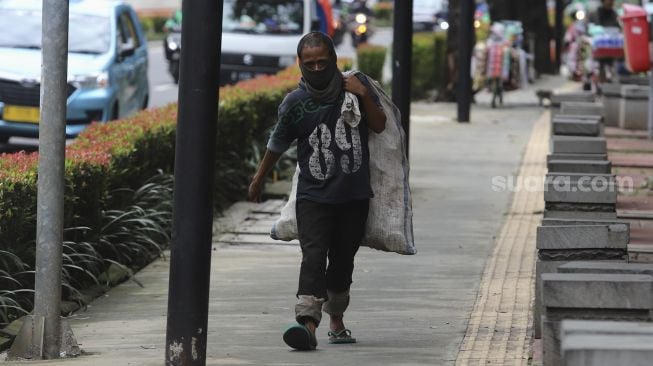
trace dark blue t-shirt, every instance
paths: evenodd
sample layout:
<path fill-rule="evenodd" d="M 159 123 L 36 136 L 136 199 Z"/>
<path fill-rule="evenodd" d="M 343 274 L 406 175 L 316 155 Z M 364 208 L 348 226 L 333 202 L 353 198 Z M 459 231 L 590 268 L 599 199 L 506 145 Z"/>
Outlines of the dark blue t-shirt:
<path fill-rule="evenodd" d="M 361 99 L 359 103 L 362 117 L 357 127 L 353 128 L 340 119 L 342 103 L 344 99 L 344 90 L 336 103 L 321 103 L 313 100 L 305 89 L 300 86 L 286 96 L 279 108 L 278 121 L 266 148 L 272 152 L 282 154 L 297 139 L 298 160 L 300 171 L 297 189 L 297 199 L 305 199 L 322 203 L 341 203 L 353 200 L 366 199 L 374 197 L 370 184 L 369 167 L 368 126 Z M 363 76 L 358 78 L 368 87 L 377 105 L 381 107 L 378 97 Z"/>

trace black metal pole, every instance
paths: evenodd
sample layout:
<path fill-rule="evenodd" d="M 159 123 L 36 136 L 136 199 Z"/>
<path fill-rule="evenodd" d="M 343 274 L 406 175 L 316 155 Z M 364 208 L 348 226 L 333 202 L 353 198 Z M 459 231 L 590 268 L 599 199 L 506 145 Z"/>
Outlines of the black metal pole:
<path fill-rule="evenodd" d="M 472 96 L 471 63 L 471 59 L 473 46 L 473 34 L 474 0 L 460 0 L 460 24 L 459 35 L 458 58 L 458 75 L 457 96 L 458 118 L 458 122 L 470 122 L 470 109 Z"/>
<path fill-rule="evenodd" d="M 208 0 L 184 0 L 182 6 L 183 15 L 182 32 L 182 45 L 180 69 L 178 122 L 176 142 L 174 204 L 165 360 L 167 365 L 182 366 L 204 366 L 206 362 L 206 348 L 208 313 L 213 213 L 213 194 L 219 74 L 221 38 L 222 1 Z"/>
<path fill-rule="evenodd" d="M 565 4 L 565 0 L 555 0 L 555 72 L 560 73 L 561 64 L 562 44 L 564 31 L 563 28 L 563 12 Z"/>
<path fill-rule="evenodd" d="M 401 0 L 394 3 L 393 55 L 392 60 L 392 99 L 399 109 L 401 113 L 402 125 L 406 134 L 406 148 L 408 153 L 409 149 L 410 131 L 410 106 L 411 84 L 412 44 L 412 16 L 413 0 Z"/>

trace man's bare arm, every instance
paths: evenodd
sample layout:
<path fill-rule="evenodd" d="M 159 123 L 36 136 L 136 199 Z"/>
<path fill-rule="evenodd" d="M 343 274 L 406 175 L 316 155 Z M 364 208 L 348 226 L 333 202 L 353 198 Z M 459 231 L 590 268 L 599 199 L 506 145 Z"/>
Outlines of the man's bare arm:
<path fill-rule="evenodd" d="M 266 150 L 265 154 L 257 169 L 257 171 L 254 176 L 248 190 L 248 200 L 254 202 L 259 202 L 263 185 L 265 178 L 272 168 L 280 158 L 281 154 L 276 153 Z"/>

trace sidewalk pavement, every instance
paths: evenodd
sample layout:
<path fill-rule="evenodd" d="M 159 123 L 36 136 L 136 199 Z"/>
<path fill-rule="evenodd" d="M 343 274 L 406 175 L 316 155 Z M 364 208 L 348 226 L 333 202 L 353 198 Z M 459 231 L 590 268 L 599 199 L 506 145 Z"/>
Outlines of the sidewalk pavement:
<path fill-rule="evenodd" d="M 318 352 L 298 352 L 290 350 L 282 341 L 281 333 L 292 320 L 299 265 L 301 257 L 298 246 L 260 240 L 264 244 L 213 244 L 207 365 L 390 365 L 394 366 L 451 365 L 459 358 L 458 364 L 480 364 L 479 359 L 469 355 L 462 362 L 458 352 L 464 337 L 466 344 L 486 335 L 468 330 L 483 328 L 477 317 L 469 321 L 474 308 L 500 318 L 501 309 L 478 308 L 482 273 L 488 273 L 486 262 L 494 268 L 502 253 L 493 249 L 505 219 L 513 216 L 512 192 L 492 190 L 492 177 L 516 175 L 530 137 L 538 137 L 540 146 L 547 136 L 530 132 L 542 113 L 533 90 L 506 92 L 504 108 L 489 109 L 489 95 L 478 95 L 470 124 L 455 123 L 456 104 L 413 103 L 411 118 L 411 176 L 417 256 L 401 256 L 362 248 L 357 257 L 351 304 L 344 320 L 360 343 L 353 345 L 328 345 L 326 325 L 318 329 Z M 76 359 L 61 361 L 33 362 L 29 365 L 163 365 L 168 281 L 168 261 L 158 260 L 136 275 L 143 288 L 131 281 L 119 286 L 70 319 L 74 333 L 86 355 Z M 536 88 L 555 88 L 565 83 L 561 78 L 549 78 L 538 84 Z M 524 288 L 512 288 L 532 294 L 532 283 Z M 535 252 L 534 241 L 525 251 Z M 485 291 L 495 292 L 503 290 L 489 287 Z M 516 347 L 503 347 L 504 353 Z M 529 345 L 520 344 L 522 352 Z"/>

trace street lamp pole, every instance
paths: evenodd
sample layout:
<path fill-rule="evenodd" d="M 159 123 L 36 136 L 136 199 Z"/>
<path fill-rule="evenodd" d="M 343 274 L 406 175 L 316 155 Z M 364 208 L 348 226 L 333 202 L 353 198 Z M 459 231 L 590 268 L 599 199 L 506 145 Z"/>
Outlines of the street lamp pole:
<path fill-rule="evenodd" d="M 10 359 L 24 358 L 33 359 L 57 359 L 63 356 L 73 356 L 80 352 L 68 323 L 61 318 L 61 300 L 63 249 L 64 203 L 65 130 L 66 120 L 69 5 L 68 1 L 51 0 L 42 0 L 42 59 L 40 93 L 39 153 L 38 166 L 36 250 L 34 313 L 26 318 L 20 331 L 8 355 Z"/>
<path fill-rule="evenodd" d="M 402 125 L 406 135 L 406 152 L 409 153 L 410 127 L 410 107 L 411 85 L 412 45 L 412 18 L 413 0 L 394 1 L 394 18 L 393 41 L 392 70 L 392 99 L 399 109 L 401 113 Z"/>
<path fill-rule="evenodd" d="M 223 2 L 212 0 L 183 1 L 182 45 L 180 68 L 178 120 L 176 142 L 174 203 L 170 269 L 166 346 L 165 353 L 166 365 L 179 366 L 202 366 L 206 364 L 206 354 L 213 216 L 213 196 L 219 76 L 221 41 L 221 25 Z"/>
<path fill-rule="evenodd" d="M 458 122 L 470 122 L 470 112 L 472 95 L 471 74 L 471 60 L 473 44 L 473 34 L 474 0 L 460 0 L 460 24 L 458 54 L 458 81 L 457 94 Z"/>

